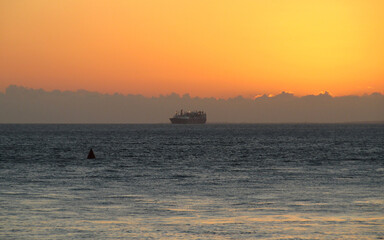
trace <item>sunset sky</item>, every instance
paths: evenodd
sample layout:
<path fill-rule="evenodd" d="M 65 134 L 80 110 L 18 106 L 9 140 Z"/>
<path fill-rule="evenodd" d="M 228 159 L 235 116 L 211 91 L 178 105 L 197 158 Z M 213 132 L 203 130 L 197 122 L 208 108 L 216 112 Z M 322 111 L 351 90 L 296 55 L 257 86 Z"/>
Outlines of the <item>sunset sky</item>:
<path fill-rule="evenodd" d="M 276 94 L 285 90 L 299 96 L 327 91 L 336 96 L 377 92 L 384 93 L 384 0 L 210 0 L 104 0 L 65 0 L 61 1 L 43 0 L 0 0 L 0 92 L 11 84 L 34 88 L 69 90 L 83 89 L 105 93 L 140 94 L 147 96 L 175 93 L 182 94 L 188 93 L 192 96 L 225 98 L 240 95 L 250 97 L 262 94 Z"/>

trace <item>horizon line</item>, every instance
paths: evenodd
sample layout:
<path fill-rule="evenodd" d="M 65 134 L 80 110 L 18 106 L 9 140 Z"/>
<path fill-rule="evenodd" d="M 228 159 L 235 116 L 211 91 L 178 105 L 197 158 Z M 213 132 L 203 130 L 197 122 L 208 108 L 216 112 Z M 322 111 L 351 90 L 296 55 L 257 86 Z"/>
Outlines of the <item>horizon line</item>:
<path fill-rule="evenodd" d="M 208 122 L 204 124 L 189 124 L 177 125 L 170 123 L 166 122 L 148 123 L 139 123 L 141 122 L 133 123 L 62 123 L 59 122 L 55 123 L 42 122 L 36 123 L 31 122 L 21 123 L 10 123 L 0 122 L 0 125 L 161 125 L 184 126 L 193 126 L 216 125 L 307 125 L 341 125 L 346 124 L 344 125 L 352 124 L 350 125 L 357 124 L 384 124 L 384 120 L 380 121 L 372 121 L 366 120 L 368 121 L 334 122 Z"/>

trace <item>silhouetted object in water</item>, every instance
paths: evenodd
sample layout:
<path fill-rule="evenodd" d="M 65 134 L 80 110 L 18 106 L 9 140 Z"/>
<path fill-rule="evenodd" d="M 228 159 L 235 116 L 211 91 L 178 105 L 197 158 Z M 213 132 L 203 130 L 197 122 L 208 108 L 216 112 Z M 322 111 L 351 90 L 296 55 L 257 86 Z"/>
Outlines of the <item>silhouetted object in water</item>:
<path fill-rule="evenodd" d="M 94 153 L 92 149 L 93 148 L 91 148 L 87 157 L 87 159 L 95 159 L 96 158 Z"/>

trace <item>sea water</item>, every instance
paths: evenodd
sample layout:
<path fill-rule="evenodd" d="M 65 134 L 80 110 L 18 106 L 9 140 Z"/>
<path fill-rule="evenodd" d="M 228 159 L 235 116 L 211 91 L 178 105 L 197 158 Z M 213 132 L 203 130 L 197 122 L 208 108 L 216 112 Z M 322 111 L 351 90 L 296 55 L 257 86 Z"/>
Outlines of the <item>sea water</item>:
<path fill-rule="evenodd" d="M 384 124 L 270 124 L 222 124 L 188 125 L 157 124 L 153 125 L 0 125 L 0 239 L 342 239 L 384 239 Z M 86 159 L 91 147 L 97 159 Z"/>

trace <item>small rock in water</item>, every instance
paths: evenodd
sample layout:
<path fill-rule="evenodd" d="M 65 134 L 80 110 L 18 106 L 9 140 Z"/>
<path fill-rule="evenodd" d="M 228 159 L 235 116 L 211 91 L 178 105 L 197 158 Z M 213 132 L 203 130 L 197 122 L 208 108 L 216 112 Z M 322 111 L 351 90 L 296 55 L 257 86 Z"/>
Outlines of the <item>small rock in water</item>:
<path fill-rule="evenodd" d="M 92 149 L 93 148 L 91 148 L 87 157 L 87 159 L 95 159 L 96 158 L 94 153 Z"/>

